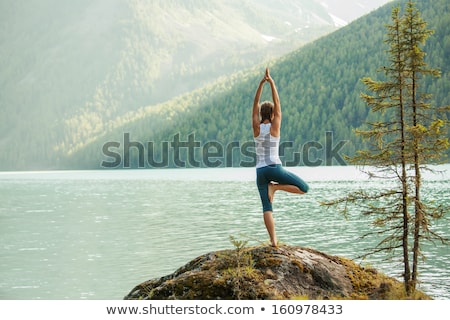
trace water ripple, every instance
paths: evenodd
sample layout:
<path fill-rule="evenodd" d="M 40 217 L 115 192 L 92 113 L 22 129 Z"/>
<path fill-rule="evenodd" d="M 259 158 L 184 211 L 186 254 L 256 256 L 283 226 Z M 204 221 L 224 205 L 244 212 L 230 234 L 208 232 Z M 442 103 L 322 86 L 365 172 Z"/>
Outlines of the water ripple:
<path fill-rule="evenodd" d="M 142 281 L 168 274 L 195 257 L 210 251 L 233 247 L 229 240 L 230 234 L 253 245 L 268 242 L 268 237 L 264 226 L 259 198 L 254 180 L 254 169 L 250 170 L 232 169 L 171 171 L 83 172 L 37 173 L 0 175 L 0 240 L 2 244 L 0 248 L 0 299 L 121 299 L 133 286 Z M 369 183 L 356 174 L 345 174 L 353 179 L 339 180 L 340 175 L 327 180 L 332 169 L 325 168 L 321 177 L 319 169 L 294 168 L 310 183 L 311 193 L 302 196 L 280 193 L 275 195 L 274 210 L 277 232 L 281 242 L 313 248 L 332 254 L 355 259 L 363 253 L 365 248 L 373 247 L 378 241 L 372 237 L 360 238 L 373 228 L 366 219 L 354 211 L 347 220 L 340 212 L 320 206 L 320 201 L 343 196 L 348 191 L 363 187 L 383 187 L 372 181 Z M 447 246 L 427 244 L 423 248 L 427 259 L 421 266 L 420 287 L 435 298 L 450 299 L 450 254 Z M 373 266 L 392 276 L 400 277 L 401 263 L 382 254 L 356 261 Z M 431 200 L 446 203 L 450 187 L 447 179 L 432 179 L 426 182 L 429 192 L 424 194 Z M 449 224 L 447 219 L 434 226 L 438 232 L 449 235 Z"/>

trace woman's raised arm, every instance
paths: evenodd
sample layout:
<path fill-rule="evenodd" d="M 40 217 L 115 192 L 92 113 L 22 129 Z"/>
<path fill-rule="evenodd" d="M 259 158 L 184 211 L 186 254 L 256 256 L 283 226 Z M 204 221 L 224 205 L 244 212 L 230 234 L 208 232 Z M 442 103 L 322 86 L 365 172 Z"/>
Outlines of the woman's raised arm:
<path fill-rule="evenodd" d="M 279 97 L 277 89 L 274 81 L 270 75 L 269 70 L 267 67 L 266 71 L 266 75 L 265 77 L 269 83 L 271 87 L 273 103 L 274 103 L 273 114 L 273 116 L 271 128 L 271 135 L 275 137 L 276 137 L 280 136 L 281 122 L 282 117 L 280 100 Z"/>
<path fill-rule="evenodd" d="M 259 107 L 259 103 L 264 83 L 265 83 L 266 79 L 266 77 L 264 77 L 260 82 L 256 92 L 255 95 L 253 104 L 252 115 L 252 124 L 254 137 L 255 137 L 259 136 L 260 130 L 260 124 Z"/>

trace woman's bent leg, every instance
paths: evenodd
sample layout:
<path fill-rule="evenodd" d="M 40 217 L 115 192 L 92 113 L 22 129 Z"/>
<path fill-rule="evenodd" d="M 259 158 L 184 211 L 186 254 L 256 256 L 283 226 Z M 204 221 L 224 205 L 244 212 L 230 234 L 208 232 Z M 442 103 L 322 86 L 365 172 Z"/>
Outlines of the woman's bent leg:
<path fill-rule="evenodd" d="M 277 183 L 270 183 L 268 189 L 268 198 L 272 204 L 275 191 L 281 190 L 287 192 L 297 194 L 304 194 L 308 192 L 309 188 L 308 184 L 296 175 L 290 172 L 279 166 L 273 173 L 273 180 Z"/>
<path fill-rule="evenodd" d="M 279 189 L 282 190 L 293 193 L 298 193 L 303 194 L 308 192 L 309 188 L 308 184 L 305 181 L 295 174 L 283 168 L 280 168 L 281 172 L 280 176 L 281 176 L 279 183 L 281 185 L 289 185 L 296 186 L 299 190 L 299 192 L 294 190 L 295 189 L 287 188 L 283 189 Z"/>

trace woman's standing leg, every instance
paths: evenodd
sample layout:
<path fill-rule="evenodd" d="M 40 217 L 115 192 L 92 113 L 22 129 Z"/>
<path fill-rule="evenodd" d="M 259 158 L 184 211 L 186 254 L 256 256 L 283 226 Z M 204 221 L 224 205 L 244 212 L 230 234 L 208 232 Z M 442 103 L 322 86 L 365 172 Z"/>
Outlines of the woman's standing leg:
<path fill-rule="evenodd" d="M 273 217 L 273 212 L 271 211 L 266 211 L 263 213 L 264 221 L 265 225 L 270 237 L 271 244 L 273 247 L 277 247 L 277 240 L 275 228 L 275 223 Z"/>
<path fill-rule="evenodd" d="M 269 180 L 267 180 L 265 174 L 266 168 L 257 169 L 257 184 L 263 208 L 263 216 L 264 222 L 270 238 L 271 245 L 277 248 L 277 241 L 275 227 L 275 223 L 273 217 L 273 212 L 272 205 L 269 198 Z"/>

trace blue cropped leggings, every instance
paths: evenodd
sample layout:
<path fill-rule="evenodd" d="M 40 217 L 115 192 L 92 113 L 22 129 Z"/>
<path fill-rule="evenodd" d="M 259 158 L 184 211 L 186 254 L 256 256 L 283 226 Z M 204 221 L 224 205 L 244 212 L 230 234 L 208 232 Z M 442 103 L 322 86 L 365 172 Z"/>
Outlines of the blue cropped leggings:
<path fill-rule="evenodd" d="M 260 196 L 263 208 L 263 212 L 268 211 L 273 211 L 272 206 L 269 200 L 268 193 L 268 186 L 270 182 L 274 182 L 279 184 L 292 185 L 297 186 L 302 192 L 307 193 L 309 189 L 308 184 L 299 177 L 283 168 L 281 164 L 274 164 L 270 165 L 256 169 L 257 176 L 256 181 Z"/>

